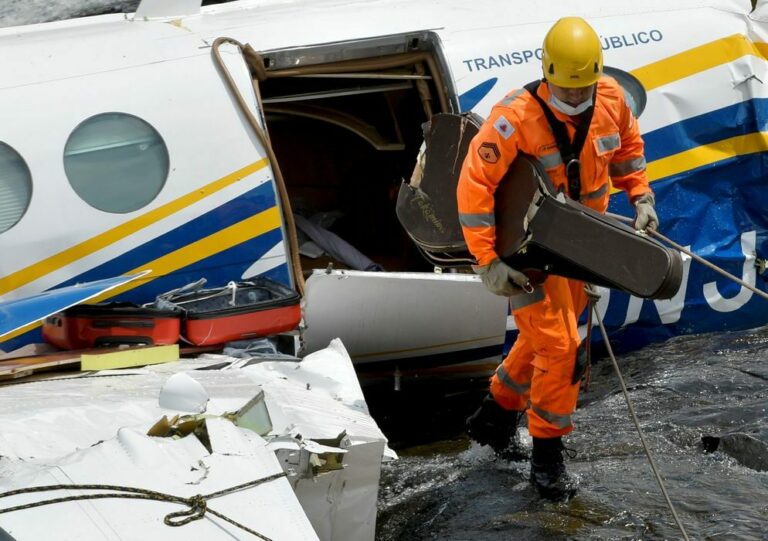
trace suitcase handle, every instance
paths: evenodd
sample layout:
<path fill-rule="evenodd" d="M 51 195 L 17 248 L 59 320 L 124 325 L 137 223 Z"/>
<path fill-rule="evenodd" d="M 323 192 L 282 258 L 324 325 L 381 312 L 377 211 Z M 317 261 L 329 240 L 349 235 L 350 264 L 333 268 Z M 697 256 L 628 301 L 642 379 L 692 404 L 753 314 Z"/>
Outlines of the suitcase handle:
<path fill-rule="evenodd" d="M 155 324 L 154 321 L 119 320 L 94 320 L 92 323 L 92 327 L 97 328 L 109 328 L 113 327 L 136 328 L 154 328 Z"/>
<path fill-rule="evenodd" d="M 152 338 L 148 336 L 105 336 L 97 338 L 94 342 L 94 347 L 107 347 L 123 345 L 144 345 L 151 346 L 155 344 Z"/>

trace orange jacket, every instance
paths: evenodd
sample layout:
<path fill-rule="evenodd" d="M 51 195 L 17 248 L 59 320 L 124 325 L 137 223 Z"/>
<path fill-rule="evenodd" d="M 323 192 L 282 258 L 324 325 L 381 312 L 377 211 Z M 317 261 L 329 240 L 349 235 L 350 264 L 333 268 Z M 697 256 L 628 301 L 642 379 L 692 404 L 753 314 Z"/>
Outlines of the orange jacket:
<path fill-rule="evenodd" d="M 457 189 L 459 218 L 468 247 L 480 265 L 486 265 L 498 257 L 495 249 L 494 191 L 519 151 L 538 158 L 548 173 L 556 189 L 563 187 L 567 195 L 567 177 L 554 136 L 539 103 L 524 88 L 512 92 L 493 107 L 490 115 L 472 141 L 464 162 Z M 632 201 L 650 191 L 645 171 L 644 146 L 636 119 L 625 102 L 623 90 L 613 78 L 601 77 L 596 88 L 596 104 L 589 131 L 580 155 L 581 171 L 581 202 L 600 212 L 605 212 L 609 202 L 610 184 L 627 192 Z M 576 130 L 572 118 L 552 108 L 556 118 L 565 123 L 571 140 Z M 550 96 L 548 85 L 542 82 L 537 93 L 547 104 Z"/>

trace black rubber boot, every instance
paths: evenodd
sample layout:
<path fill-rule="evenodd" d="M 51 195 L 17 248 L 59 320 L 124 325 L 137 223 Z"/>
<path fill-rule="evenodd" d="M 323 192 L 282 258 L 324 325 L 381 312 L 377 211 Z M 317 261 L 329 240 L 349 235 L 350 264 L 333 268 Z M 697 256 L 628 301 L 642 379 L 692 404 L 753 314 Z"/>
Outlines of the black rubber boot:
<path fill-rule="evenodd" d="M 574 496 L 577 490 L 577 485 L 574 479 L 570 477 L 566 471 L 562 455 L 564 448 L 560 437 L 554 438 L 534 438 L 531 465 L 531 473 L 530 480 L 541 497 L 553 501 L 562 502 L 567 501 Z"/>
<path fill-rule="evenodd" d="M 489 445 L 494 451 L 497 456 L 505 460 L 514 461 L 526 460 L 529 456 L 521 449 L 517 433 L 517 426 L 524 412 L 503 409 L 490 394 L 484 398 L 480 407 L 466 421 L 468 434 L 473 440 L 482 445 Z"/>

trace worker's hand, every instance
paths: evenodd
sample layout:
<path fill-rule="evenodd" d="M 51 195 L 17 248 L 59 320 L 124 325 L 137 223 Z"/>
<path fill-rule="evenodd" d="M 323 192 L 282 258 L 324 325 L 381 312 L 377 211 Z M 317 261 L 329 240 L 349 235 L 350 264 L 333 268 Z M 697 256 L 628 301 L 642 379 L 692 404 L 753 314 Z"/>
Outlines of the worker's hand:
<path fill-rule="evenodd" d="M 652 193 L 647 193 L 638 198 L 634 203 L 636 213 L 636 217 L 634 227 L 637 230 L 649 230 L 654 231 L 658 228 L 659 224 L 658 218 L 654 208 L 655 200 Z"/>
<path fill-rule="evenodd" d="M 505 296 L 510 296 L 520 293 L 520 289 L 530 289 L 530 283 L 528 277 L 524 274 L 510 267 L 499 259 L 496 259 L 489 264 L 479 267 L 474 267 L 476 273 L 480 275 L 483 282 L 487 289 L 496 295 Z"/>

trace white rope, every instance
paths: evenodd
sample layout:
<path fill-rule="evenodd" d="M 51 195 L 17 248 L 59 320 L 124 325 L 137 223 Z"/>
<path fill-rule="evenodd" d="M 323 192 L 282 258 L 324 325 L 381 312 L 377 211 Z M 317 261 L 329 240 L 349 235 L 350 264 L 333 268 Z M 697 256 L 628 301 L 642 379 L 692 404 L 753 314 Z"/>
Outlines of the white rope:
<path fill-rule="evenodd" d="M 643 447 L 655 477 L 668 506 L 681 533 L 685 541 L 689 541 L 689 538 L 671 500 L 666 489 L 662 478 L 657 468 L 651 452 L 648 446 L 633 407 L 631 400 L 618 364 L 611 348 L 607 333 L 598 310 L 594 305 L 593 310 L 602 334 L 607 350 L 620 383 L 622 391 L 628 407 L 630 415 L 640 438 Z"/>

